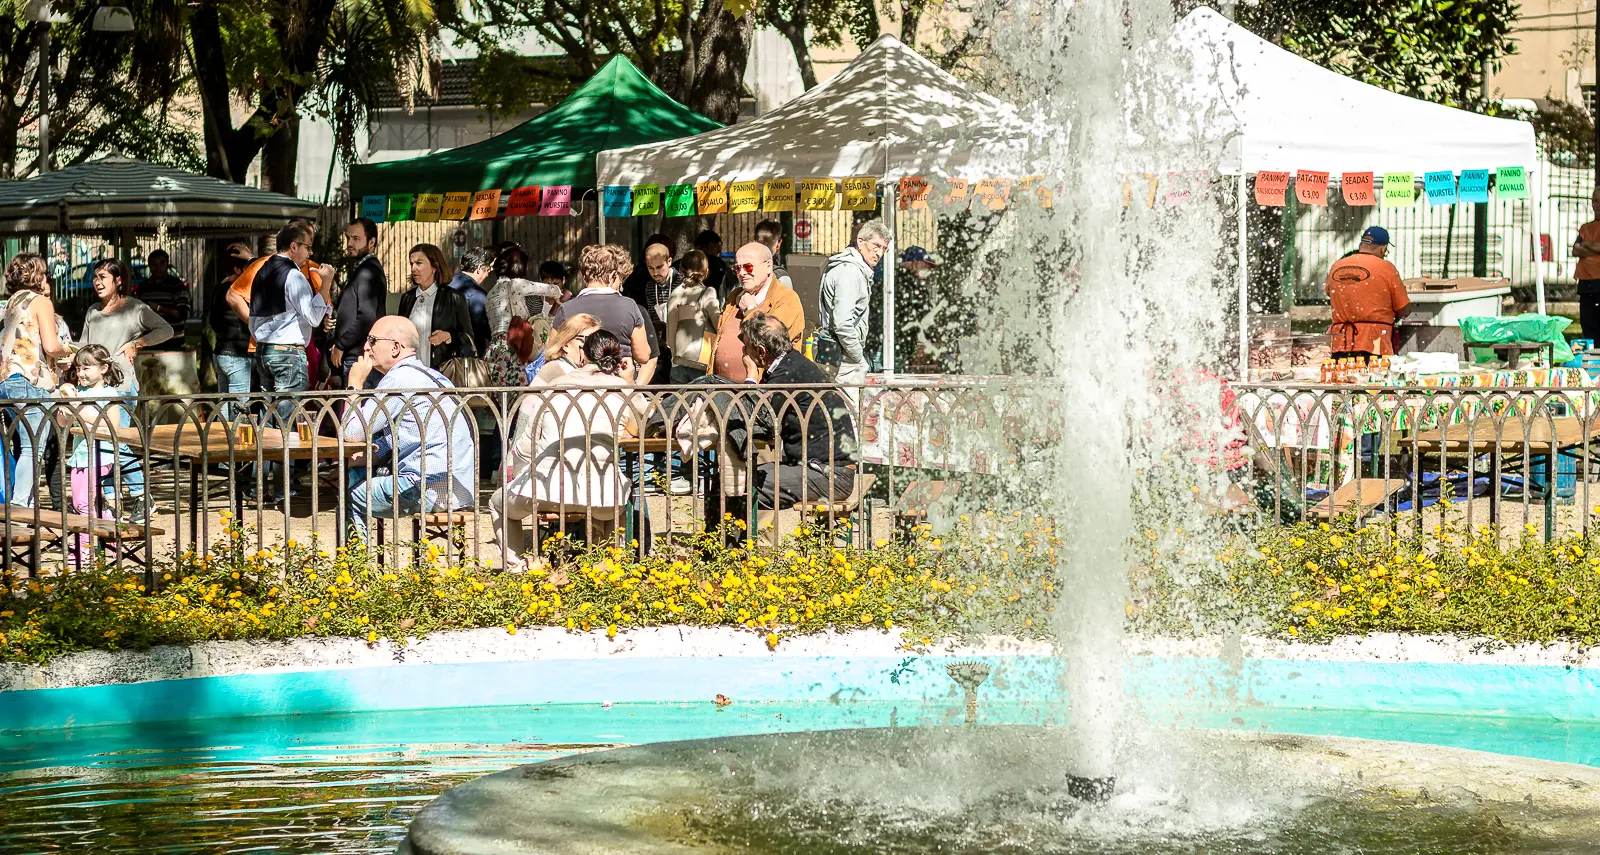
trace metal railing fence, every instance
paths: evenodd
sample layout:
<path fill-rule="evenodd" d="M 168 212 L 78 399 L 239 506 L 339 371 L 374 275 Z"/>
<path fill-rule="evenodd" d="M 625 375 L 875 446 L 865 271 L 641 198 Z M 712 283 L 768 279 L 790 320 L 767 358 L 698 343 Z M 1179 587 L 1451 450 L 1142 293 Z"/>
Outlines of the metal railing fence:
<path fill-rule="evenodd" d="M 1521 536 L 1520 528 L 1547 540 L 1570 533 L 1589 534 L 1600 492 L 1600 392 L 1592 388 L 1462 388 L 1287 385 L 1238 387 L 1237 430 L 1246 440 L 1234 477 L 1251 507 L 1273 522 L 1326 521 L 1344 517 L 1402 523 L 1417 533 L 1428 533 L 1447 520 L 1471 528 L 1498 524 L 1510 536 Z"/>
<path fill-rule="evenodd" d="M 792 387 L 718 383 L 640 387 L 613 385 L 468 389 L 428 389 L 166 397 L 61 397 L 0 400 L 0 488 L 0 570 L 23 577 L 110 567 L 141 570 L 153 590 L 164 568 L 226 548 L 250 553 L 295 542 L 329 551 L 360 537 L 377 560 L 396 564 L 433 546 L 448 561 L 471 561 L 516 570 L 558 531 L 575 541 L 616 544 L 630 550 L 693 549 L 709 529 L 739 543 L 752 535 L 777 541 L 800 524 L 814 524 L 843 542 L 860 544 L 901 533 L 941 512 L 936 503 L 959 493 L 998 495 L 1020 462 L 1050 439 L 1026 427 L 1015 409 L 1022 391 L 955 377 L 947 384 Z"/>

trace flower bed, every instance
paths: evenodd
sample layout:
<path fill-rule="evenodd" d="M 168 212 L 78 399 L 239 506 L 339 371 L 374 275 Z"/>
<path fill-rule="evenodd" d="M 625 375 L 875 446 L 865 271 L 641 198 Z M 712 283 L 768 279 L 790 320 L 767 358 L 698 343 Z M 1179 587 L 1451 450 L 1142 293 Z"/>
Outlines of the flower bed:
<path fill-rule="evenodd" d="M 640 562 L 622 548 L 577 550 L 558 536 L 546 542 L 547 568 L 510 576 L 469 561 L 447 566 L 435 544 L 400 567 L 383 567 L 358 546 L 329 552 L 290 540 L 283 548 L 246 553 L 243 527 L 234 519 L 207 558 L 191 555 L 160 573 L 158 591 L 146 591 L 140 575 L 114 572 L 86 572 L 25 582 L 8 578 L 0 600 L 0 660 L 41 661 L 72 650 L 134 648 L 220 639 L 280 638 L 313 635 L 403 639 L 445 629 L 548 626 L 615 634 L 621 628 L 660 625 L 736 625 L 763 634 L 771 647 L 790 634 L 863 627 L 903 630 L 911 643 L 926 643 L 965 630 L 997 631 L 1022 636 L 1038 634 L 1055 595 L 1050 570 L 1056 541 L 1041 520 L 1026 526 L 1018 516 L 999 522 L 992 517 L 979 538 L 979 524 L 966 519 L 959 543 L 921 531 L 908 543 L 881 541 L 869 548 L 838 548 L 824 532 L 802 529 L 780 547 L 728 548 L 709 536 L 686 537 Z"/>
<path fill-rule="evenodd" d="M 937 538 L 924 529 L 907 543 L 880 541 L 870 547 L 837 547 L 825 532 L 804 529 L 778 547 L 728 548 L 706 536 L 684 538 L 640 562 L 621 549 L 575 549 L 559 537 L 546 542 L 547 568 L 510 576 L 470 562 L 446 565 L 436 545 L 396 567 L 384 567 L 358 547 L 328 551 L 291 541 L 282 548 L 246 553 L 244 531 L 236 520 L 205 558 L 193 555 L 160 570 L 158 591 L 145 591 L 141 576 L 102 570 L 28 581 L 6 578 L 0 594 L 0 661 L 41 661 L 74 650 L 135 648 L 210 640 L 334 636 L 402 640 L 445 629 L 546 626 L 614 634 L 623 628 L 660 625 L 739 626 L 761 635 L 771 647 L 796 634 L 871 627 L 898 631 L 907 647 L 983 633 L 1043 637 L 1058 597 L 1055 534 L 1044 519 L 986 515 Z M 1531 533 L 1507 549 L 1497 531 L 1445 525 L 1429 533 L 1427 547 L 1384 526 L 1304 524 L 1239 535 L 1199 577 L 1182 580 L 1161 553 L 1145 553 L 1130 572 L 1129 621 L 1135 631 L 1176 636 L 1225 629 L 1315 641 L 1368 632 L 1445 633 L 1519 642 L 1568 640 L 1591 645 L 1600 634 L 1600 543 L 1577 535 L 1544 544 Z"/>

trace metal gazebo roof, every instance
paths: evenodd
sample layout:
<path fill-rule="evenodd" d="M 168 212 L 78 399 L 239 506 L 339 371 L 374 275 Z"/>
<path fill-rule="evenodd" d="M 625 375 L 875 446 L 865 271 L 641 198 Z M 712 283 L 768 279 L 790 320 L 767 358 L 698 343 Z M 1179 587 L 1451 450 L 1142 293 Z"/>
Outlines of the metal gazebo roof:
<path fill-rule="evenodd" d="M 189 233 L 237 234 L 243 232 L 277 231 L 290 217 L 315 218 L 319 206 L 308 201 L 147 162 L 116 156 L 110 156 L 19 181 L 0 182 L 0 235 L 74 233 L 125 230 L 149 233 L 164 227 Z"/>

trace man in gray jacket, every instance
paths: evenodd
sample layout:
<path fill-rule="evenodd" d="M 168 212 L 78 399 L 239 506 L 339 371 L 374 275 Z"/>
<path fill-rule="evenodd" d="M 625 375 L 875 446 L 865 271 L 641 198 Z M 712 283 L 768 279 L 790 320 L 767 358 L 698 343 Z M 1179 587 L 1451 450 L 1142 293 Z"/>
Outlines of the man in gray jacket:
<path fill-rule="evenodd" d="M 851 385 L 864 383 L 868 366 L 864 349 L 875 268 L 889 249 L 891 235 L 883 220 L 874 219 L 861 225 L 854 245 L 829 258 L 821 284 L 819 328 L 817 332 L 817 362 L 835 370 L 837 383 Z"/>

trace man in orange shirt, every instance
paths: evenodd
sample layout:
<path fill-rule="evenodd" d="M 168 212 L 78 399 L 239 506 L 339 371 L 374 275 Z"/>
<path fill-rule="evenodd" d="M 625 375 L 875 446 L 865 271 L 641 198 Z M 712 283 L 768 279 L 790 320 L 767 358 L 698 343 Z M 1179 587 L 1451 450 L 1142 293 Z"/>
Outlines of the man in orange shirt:
<path fill-rule="evenodd" d="M 1394 354 L 1396 339 L 1395 323 L 1410 312 L 1409 298 L 1397 269 L 1385 259 L 1389 246 L 1389 236 L 1385 228 L 1375 226 L 1365 229 L 1357 252 L 1340 260 L 1331 270 L 1325 286 L 1332 307 L 1332 322 L 1330 329 L 1332 355 L 1335 359 Z"/>
<path fill-rule="evenodd" d="M 1580 306 L 1580 321 L 1583 337 L 1600 340 L 1600 190 L 1596 190 L 1590 201 L 1596 218 L 1580 226 L 1577 240 L 1572 247 L 1571 256 L 1578 258 L 1575 274 L 1577 280 Z"/>
<path fill-rule="evenodd" d="M 719 322 L 711 373 L 734 382 L 745 382 L 748 370 L 744 360 L 744 343 L 740 330 L 740 323 L 749 313 L 760 312 L 778 318 L 789 332 L 791 343 L 798 349 L 803 338 L 805 329 L 804 311 L 797 293 L 776 278 L 774 259 L 771 249 L 761 243 L 751 242 L 738 249 L 733 268 L 739 287 L 731 290 Z"/>

